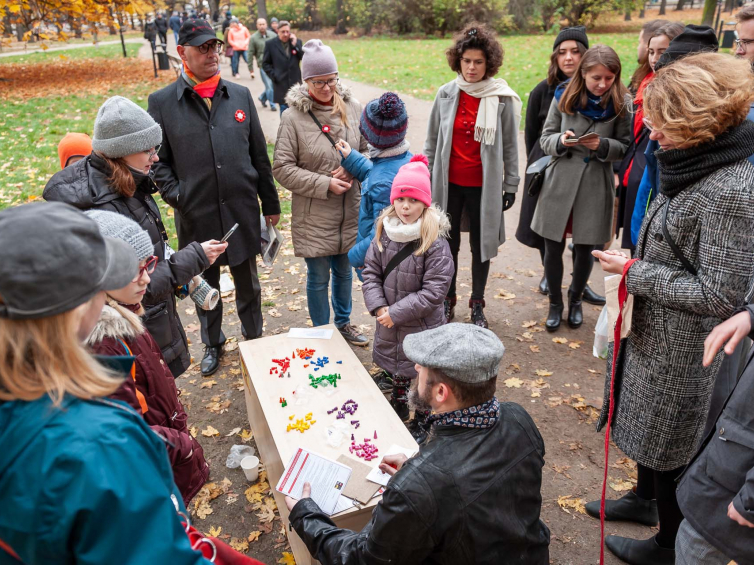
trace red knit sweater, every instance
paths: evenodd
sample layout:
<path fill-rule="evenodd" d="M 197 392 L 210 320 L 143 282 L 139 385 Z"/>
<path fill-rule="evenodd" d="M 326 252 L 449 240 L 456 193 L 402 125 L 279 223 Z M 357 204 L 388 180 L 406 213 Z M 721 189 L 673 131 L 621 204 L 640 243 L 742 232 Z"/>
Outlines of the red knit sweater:
<path fill-rule="evenodd" d="M 481 143 L 474 140 L 474 129 L 481 99 L 469 95 L 461 90 L 458 107 L 454 122 L 449 168 L 449 182 L 457 185 L 471 187 L 481 187 L 483 183 L 483 173 L 481 157 Z"/>

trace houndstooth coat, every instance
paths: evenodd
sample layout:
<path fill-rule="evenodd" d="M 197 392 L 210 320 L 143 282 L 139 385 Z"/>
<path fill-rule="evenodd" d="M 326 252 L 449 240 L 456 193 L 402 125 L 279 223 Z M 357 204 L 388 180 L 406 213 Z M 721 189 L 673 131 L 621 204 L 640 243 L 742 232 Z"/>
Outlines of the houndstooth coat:
<path fill-rule="evenodd" d="M 714 327 L 750 301 L 754 292 L 754 167 L 747 161 L 741 161 L 720 169 L 686 189 L 671 200 L 667 220 L 668 231 L 684 255 L 697 270 L 696 277 L 685 270 L 662 235 L 662 220 L 666 197 L 659 194 L 649 209 L 637 242 L 636 255 L 640 260 L 629 269 L 626 280 L 627 289 L 634 297 L 632 330 L 625 341 L 621 375 L 616 374 L 615 403 L 612 428 L 614 442 L 629 457 L 654 470 L 667 471 L 686 465 L 694 454 L 701 439 L 714 382 L 724 353 L 719 353 L 710 367 L 704 368 L 702 363 L 705 338 Z M 601 430 L 607 421 L 612 355 L 612 345 L 609 351 L 603 407 L 597 429 Z"/>

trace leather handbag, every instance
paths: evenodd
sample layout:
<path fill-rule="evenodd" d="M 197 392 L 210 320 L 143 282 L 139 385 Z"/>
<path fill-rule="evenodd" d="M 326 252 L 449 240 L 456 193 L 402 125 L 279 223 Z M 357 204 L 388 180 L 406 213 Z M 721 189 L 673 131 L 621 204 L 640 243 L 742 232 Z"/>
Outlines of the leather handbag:
<path fill-rule="evenodd" d="M 526 170 L 526 175 L 529 176 L 527 189 L 527 193 L 532 197 L 537 197 L 542 188 L 546 169 L 553 163 L 552 156 L 547 155 L 542 157 L 530 165 Z"/>

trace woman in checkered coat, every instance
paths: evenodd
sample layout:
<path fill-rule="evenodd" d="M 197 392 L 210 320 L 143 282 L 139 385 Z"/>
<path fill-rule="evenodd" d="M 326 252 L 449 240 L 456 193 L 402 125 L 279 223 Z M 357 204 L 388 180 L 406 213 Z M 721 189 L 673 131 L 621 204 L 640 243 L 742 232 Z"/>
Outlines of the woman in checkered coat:
<path fill-rule="evenodd" d="M 662 148 L 656 153 L 661 173 L 660 193 L 647 212 L 636 248 L 637 260 L 626 273 L 627 291 L 634 296 L 632 331 L 623 343 L 614 385 L 613 439 L 619 448 L 638 463 L 638 487 L 620 500 L 607 502 L 606 519 L 636 521 L 649 525 L 661 524 L 656 537 L 641 541 L 609 535 L 605 545 L 627 563 L 673 564 L 675 536 L 682 518 L 675 496 L 675 480 L 694 454 L 703 433 L 714 380 L 723 356 L 721 352 L 710 367 L 702 367 L 704 340 L 712 329 L 751 300 L 754 286 L 754 167 L 746 160 L 754 151 L 754 124 L 745 119 L 754 94 L 754 78 L 747 63 L 725 55 L 709 53 L 689 56 L 661 70 L 645 92 L 645 122 Z M 622 273 L 628 258 L 618 252 L 595 252 L 607 272 Z M 610 399 L 611 365 L 608 361 L 605 395 L 598 431 L 606 424 Z M 588 504 L 588 513 L 599 516 L 599 502 Z"/>

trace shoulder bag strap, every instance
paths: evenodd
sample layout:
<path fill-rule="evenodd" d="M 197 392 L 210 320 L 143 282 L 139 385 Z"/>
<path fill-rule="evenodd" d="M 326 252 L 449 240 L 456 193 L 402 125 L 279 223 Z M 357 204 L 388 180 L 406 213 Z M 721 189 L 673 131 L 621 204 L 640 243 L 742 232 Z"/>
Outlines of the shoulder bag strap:
<path fill-rule="evenodd" d="M 669 206 L 671 200 L 669 198 L 665 204 L 662 221 L 662 230 L 664 238 L 670 247 L 673 253 L 681 262 L 686 270 L 693 275 L 696 276 L 697 272 L 694 267 L 683 254 L 671 236 L 667 227 L 667 218 Z"/>
<path fill-rule="evenodd" d="M 326 136 L 328 140 L 335 149 L 336 143 L 327 131 L 324 131 L 323 127 L 313 112 L 310 110 L 307 112 L 317 126 L 320 131 Z"/>
<path fill-rule="evenodd" d="M 391 272 L 410 255 L 418 249 L 419 247 L 420 240 L 415 240 L 404 245 L 391 259 L 388 263 L 383 274 L 383 281 L 385 281 Z"/>

